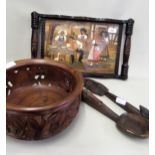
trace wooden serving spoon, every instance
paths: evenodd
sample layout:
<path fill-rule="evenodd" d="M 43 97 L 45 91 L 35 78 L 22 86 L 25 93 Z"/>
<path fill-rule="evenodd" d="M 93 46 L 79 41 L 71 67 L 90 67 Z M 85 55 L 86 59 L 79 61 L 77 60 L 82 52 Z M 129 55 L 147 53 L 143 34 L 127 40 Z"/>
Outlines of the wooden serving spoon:
<path fill-rule="evenodd" d="M 118 128 L 119 129 L 123 132 L 128 134 L 131 135 L 142 138 L 147 138 L 149 135 L 149 121 L 146 119 L 145 119 L 140 115 L 135 114 L 131 113 L 125 113 L 119 116 L 101 101 L 92 94 L 89 90 L 85 89 L 84 89 L 82 93 L 82 101 L 86 102 L 89 105 L 94 108 L 98 111 L 105 115 L 115 122 Z"/>
<path fill-rule="evenodd" d="M 91 79 L 85 78 L 84 80 L 84 84 L 87 89 L 96 94 L 100 96 L 106 95 L 104 96 L 106 96 L 110 99 L 115 103 L 128 112 L 140 115 L 146 118 L 147 119 L 149 119 L 149 110 L 146 108 L 140 105 L 140 110 L 138 109 L 128 102 L 115 95 L 111 93 L 107 87 L 102 84 L 95 81 Z"/>

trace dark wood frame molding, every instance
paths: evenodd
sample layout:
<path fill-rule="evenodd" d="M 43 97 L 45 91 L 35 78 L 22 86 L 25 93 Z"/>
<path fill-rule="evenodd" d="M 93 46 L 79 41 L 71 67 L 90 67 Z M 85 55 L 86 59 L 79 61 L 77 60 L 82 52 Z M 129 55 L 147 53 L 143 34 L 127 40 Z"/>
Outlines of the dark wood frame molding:
<path fill-rule="evenodd" d="M 116 64 L 115 73 L 113 74 L 104 74 L 106 73 L 100 74 L 95 74 L 97 73 L 91 74 L 84 74 L 84 76 L 98 77 L 109 78 L 114 78 L 126 80 L 128 77 L 128 71 L 129 65 L 128 63 L 130 54 L 131 42 L 131 38 L 133 31 L 134 20 L 132 19 L 125 20 L 107 19 L 96 18 L 82 17 L 77 17 L 58 15 L 54 15 L 40 14 L 36 12 L 32 12 L 31 17 L 32 39 L 31 37 L 31 57 L 34 58 L 44 58 L 44 27 L 45 21 L 51 19 L 49 20 L 55 19 L 64 20 L 88 22 L 105 23 L 119 24 L 120 28 L 118 45 L 117 54 Z M 125 26 L 125 39 L 123 51 L 123 62 L 121 68 L 121 73 L 120 76 L 118 72 L 119 66 L 120 49 L 122 42 L 122 31 Z M 40 51 L 40 54 L 38 54 L 38 51 Z"/>

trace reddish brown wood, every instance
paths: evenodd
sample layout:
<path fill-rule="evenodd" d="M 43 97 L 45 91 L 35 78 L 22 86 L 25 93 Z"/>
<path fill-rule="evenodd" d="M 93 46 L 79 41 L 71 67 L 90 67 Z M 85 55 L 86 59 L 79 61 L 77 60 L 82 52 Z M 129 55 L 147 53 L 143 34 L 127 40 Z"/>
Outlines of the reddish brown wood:
<path fill-rule="evenodd" d="M 6 91 L 7 95 L 6 99 L 7 101 L 7 123 L 6 121 L 7 129 L 7 134 L 14 137 L 19 139 L 32 140 L 36 140 L 46 138 L 54 135 L 58 133 L 68 126 L 76 115 L 78 111 L 80 103 L 80 95 L 82 90 L 83 84 L 83 80 L 81 74 L 72 68 L 62 64 L 49 61 L 35 59 L 33 60 L 25 60 L 17 61 L 15 66 L 7 69 L 6 76 L 7 87 Z"/>

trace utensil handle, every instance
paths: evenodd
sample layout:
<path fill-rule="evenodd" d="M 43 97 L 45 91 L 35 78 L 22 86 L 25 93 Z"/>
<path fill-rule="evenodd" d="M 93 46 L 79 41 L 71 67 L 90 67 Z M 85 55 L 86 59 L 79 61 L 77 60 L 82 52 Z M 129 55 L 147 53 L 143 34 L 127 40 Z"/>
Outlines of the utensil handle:
<path fill-rule="evenodd" d="M 82 91 L 82 101 L 86 102 L 86 103 L 95 109 L 108 117 L 114 121 L 117 122 L 117 121 L 119 117 L 117 114 L 108 107 L 100 100 L 93 95 L 89 90 L 85 89 Z"/>
<path fill-rule="evenodd" d="M 109 89 L 107 87 L 100 83 L 88 78 L 85 78 L 84 81 L 84 86 L 89 90 L 95 94 L 100 95 L 98 96 L 102 96 L 104 95 L 111 99 L 114 102 L 119 106 L 128 112 L 136 114 L 141 115 L 146 118 L 148 119 L 149 117 L 149 111 L 148 109 L 144 107 L 145 108 L 140 107 L 140 110 L 128 102 L 123 100 L 117 96 L 109 92 Z"/>
<path fill-rule="evenodd" d="M 131 42 L 131 38 L 133 31 L 134 20 L 133 19 L 129 19 L 128 21 L 127 19 L 126 26 L 126 33 L 125 31 L 126 36 L 124 45 L 123 58 L 123 63 L 122 65 L 120 78 L 124 80 L 126 80 L 128 77 L 128 70 L 129 66 L 128 63 L 130 54 Z"/>
<path fill-rule="evenodd" d="M 130 112 L 136 114 L 140 114 L 140 113 L 139 109 L 138 109 L 132 105 L 128 102 L 127 102 L 122 99 L 121 99 L 117 96 L 109 92 L 106 92 L 105 95 L 115 103 L 122 108 L 128 112 Z"/>
<path fill-rule="evenodd" d="M 106 95 L 104 94 L 107 92 L 109 92 L 109 89 L 107 87 L 100 83 L 88 78 L 84 78 L 84 84 L 85 88 L 86 88 L 92 92 L 100 96 Z"/>

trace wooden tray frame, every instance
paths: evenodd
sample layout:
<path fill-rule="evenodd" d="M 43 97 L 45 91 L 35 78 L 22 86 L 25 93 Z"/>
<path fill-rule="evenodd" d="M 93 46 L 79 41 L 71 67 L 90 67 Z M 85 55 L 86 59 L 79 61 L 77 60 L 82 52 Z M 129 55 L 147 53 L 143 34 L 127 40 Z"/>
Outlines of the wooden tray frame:
<path fill-rule="evenodd" d="M 117 57 L 116 62 L 115 73 L 113 74 L 104 74 L 106 73 L 100 74 L 95 73 L 93 74 L 84 74 L 84 76 L 94 77 L 111 78 L 121 79 L 126 80 L 128 77 L 128 70 L 129 66 L 128 63 L 130 54 L 131 42 L 131 38 L 133 30 L 134 20 L 132 19 L 125 20 L 107 19 L 96 18 L 80 17 L 65 16 L 59 15 L 54 15 L 40 14 L 36 12 L 32 12 L 31 17 L 32 39 L 31 37 L 31 57 L 34 58 L 44 58 L 44 25 L 41 26 L 41 22 L 43 25 L 47 19 L 50 20 L 61 20 L 72 21 L 87 22 L 106 23 L 119 24 L 120 28 L 118 46 Z M 121 72 L 119 75 L 119 70 L 120 52 L 121 48 L 123 31 L 123 30 L 125 26 L 125 38 L 123 52 L 123 62 L 121 68 Z M 39 48 L 41 52 L 39 56 L 38 52 Z"/>

